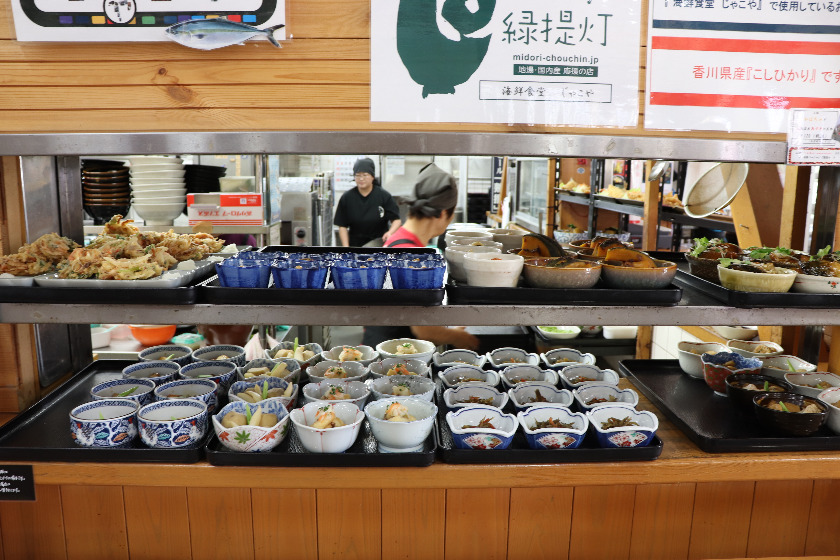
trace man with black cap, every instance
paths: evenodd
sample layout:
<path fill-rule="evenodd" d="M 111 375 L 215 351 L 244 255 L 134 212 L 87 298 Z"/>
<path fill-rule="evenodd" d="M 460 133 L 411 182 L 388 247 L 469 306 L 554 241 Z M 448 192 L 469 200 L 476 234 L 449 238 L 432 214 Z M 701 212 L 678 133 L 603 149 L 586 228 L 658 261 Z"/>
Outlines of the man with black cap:
<path fill-rule="evenodd" d="M 381 246 L 388 237 L 400 228 L 401 224 L 398 207 L 392 195 L 382 188 L 375 176 L 375 164 L 370 158 L 361 158 L 354 163 L 354 178 L 357 186 L 341 195 L 334 217 L 334 224 L 339 226 L 339 237 L 342 246 Z"/>

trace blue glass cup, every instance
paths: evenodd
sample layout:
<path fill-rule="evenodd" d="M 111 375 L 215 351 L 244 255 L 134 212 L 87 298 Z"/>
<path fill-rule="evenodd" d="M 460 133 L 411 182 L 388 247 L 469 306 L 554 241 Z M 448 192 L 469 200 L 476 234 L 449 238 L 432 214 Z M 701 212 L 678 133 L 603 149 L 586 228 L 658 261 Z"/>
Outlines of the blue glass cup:
<path fill-rule="evenodd" d="M 331 270 L 333 283 L 336 289 L 382 289 L 388 269 L 384 261 L 366 262 L 349 261 L 344 260 L 333 262 Z"/>
<path fill-rule="evenodd" d="M 445 263 L 434 260 L 419 261 L 409 260 L 394 260 L 389 262 L 389 270 L 393 289 L 442 289 L 446 267 Z"/>
<path fill-rule="evenodd" d="M 327 276 L 330 268 L 328 262 L 299 261 L 288 259 L 273 262 L 271 270 L 275 288 L 296 289 L 321 289 L 325 287 Z"/>
<path fill-rule="evenodd" d="M 267 288 L 270 276 L 270 261 L 266 260 L 254 260 L 228 259 L 220 263 L 215 264 L 219 282 L 222 287 L 247 288 Z"/>

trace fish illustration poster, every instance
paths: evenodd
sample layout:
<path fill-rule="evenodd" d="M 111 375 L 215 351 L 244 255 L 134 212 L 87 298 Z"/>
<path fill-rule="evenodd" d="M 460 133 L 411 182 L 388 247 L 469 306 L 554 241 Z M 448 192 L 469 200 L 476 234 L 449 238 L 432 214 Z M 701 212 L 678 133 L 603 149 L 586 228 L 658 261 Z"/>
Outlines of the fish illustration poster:
<path fill-rule="evenodd" d="M 458 122 L 595 126 L 636 126 L 639 115 L 639 83 L 641 0 L 372 0 L 371 47 L 371 120 L 395 122 Z"/>

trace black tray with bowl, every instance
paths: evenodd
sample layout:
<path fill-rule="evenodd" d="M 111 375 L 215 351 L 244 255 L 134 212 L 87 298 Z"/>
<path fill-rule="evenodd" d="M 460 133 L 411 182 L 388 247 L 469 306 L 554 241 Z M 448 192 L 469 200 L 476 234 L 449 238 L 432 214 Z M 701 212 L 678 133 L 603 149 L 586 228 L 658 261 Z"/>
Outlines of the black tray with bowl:
<path fill-rule="evenodd" d="M 520 425 L 517 429 L 509 448 L 502 450 L 482 450 L 460 449 L 455 446 L 451 431 L 446 421 L 447 409 L 443 399 L 444 385 L 438 378 L 435 392 L 438 405 L 437 428 L 440 432 L 438 436 L 438 456 L 444 462 L 452 464 L 547 464 L 570 463 L 638 461 L 655 460 L 662 454 L 664 444 L 657 434 L 648 446 L 627 448 L 601 448 L 594 434 L 588 433 L 579 447 L 575 449 L 551 450 L 547 449 L 535 450 L 529 446 Z M 514 407 L 509 400 L 502 411 L 507 414 L 517 414 Z"/>
<path fill-rule="evenodd" d="M 640 306 L 672 306 L 678 304 L 682 296 L 682 289 L 674 284 L 662 289 L 645 289 L 623 290 L 605 287 L 600 281 L 591 289 L 549 289 L 528 287 L 521 278 L 519 287 L 475 287 L 452 279 L 445 285 L 449 304 L 487 304 L 552 305 L 617 305 Z"/>
<path fill-rule="evenodd" d="M 96 385 L 105 381 L 120 378 L 122 369 L 137 362 L 129 360 L 98 360 L 89 365 L 43 399 L 0 428 L 0 460 L 13 461 L 49 461 L 72 462 L 127 463 L 152 462 L 186 464 L 196 463 L 202 459 L 207 440 L 213 433 L 212 426 L 208 425 L 208 434 L 198 447 L 189 449 L 156 449 L 145 446 L 138 436 L 130 448 L 89 448 L 76 445 L 71 437 L 69 412 L 74 408 L 91 400 L 89 392 Z"/>
<path fill-rule="evenodd" d="M 269 288 L 229 288 L 221 286 L 216 275 L 202 283 L 201 288 L 206 302 L 216 304 L 265 305 L 373 305 L 433 306 L 441 305 L 445 294 L 445 289 L 432 289 L 396 290 L 391 287 L 390 277 L 386 278 L 383 289 L 373 290 L 342 290 L 331 288 L 329 282 L 325 289 L 278 289 L 273 287 L 273 278 L 270 279 Z M 371 247 L 334 247 L 266 246 L 260 252 L 310 253 L 315 254 L 347 252 L 364 254 L 385 253 L 395 254 L 406 253 L 420 254 L 436 252 L 432 248 L 414 249 Z"/>
<path fill-rule="evenodd" d="M 625 360 L 620 362 L 620 370 L 642 394 L 646 397 L 693 442 L 702 450 L 709 453 L 744 452 L 840 450 L 840 437 L 824 426 L 811 435 L 803 437 L 790 436 L 774 432 L 764 426 L 753 416 L 740 412 L 726 397 L 715 394 L 702 379 L 692 378 L 681 370 L 678 360 Z"/>

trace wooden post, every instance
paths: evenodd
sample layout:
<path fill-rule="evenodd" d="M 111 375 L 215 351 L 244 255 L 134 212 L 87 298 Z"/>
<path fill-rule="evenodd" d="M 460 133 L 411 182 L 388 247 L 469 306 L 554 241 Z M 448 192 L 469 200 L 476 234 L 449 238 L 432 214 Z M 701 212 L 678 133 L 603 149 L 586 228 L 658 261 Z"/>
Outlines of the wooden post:
<path fill-rule="evenodd" d="M 559 170 L 560 162 L 559 158 L 548 158 L 548 170 L 547 203 L 545 229 L 543 233 L 552 238 L 556 227 L 556 220 L 557 218 L 555 208 L 556 201 L 555 196 L 555 192 L 559 179 Z"/>
<path fill-rule="evenodd" d="M 636 350 L 636 359 L 651 359 L 652 337 L 653 326 L 639 326 L 637 331 Z"/>
<path fill-rule="evenodd" d="M 642 245 L 642 251 L 651 251 L 656 250 L 659 228 L 658 213 L 660 185 L 660 179 L 655 181 L 646 183 L 644 198 Z M 648 160 L 646 163 L 646 178 L 649 179 L 653 162 Z"/>
<path fill-rule="evenodd" d="M 754 213 L 749 191 L 749 183 L 745 183 L 733 201 L 730 206 L 732 213 L 733 222 L 735 226 L 738 243 L 741 247 L 762 246 L 758 224 Z"/>

